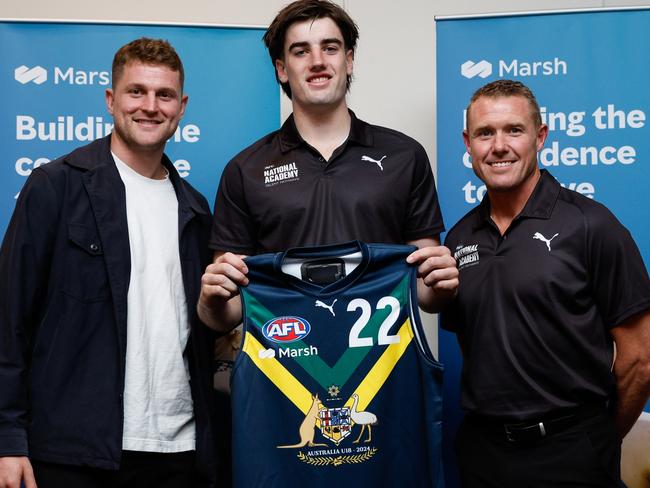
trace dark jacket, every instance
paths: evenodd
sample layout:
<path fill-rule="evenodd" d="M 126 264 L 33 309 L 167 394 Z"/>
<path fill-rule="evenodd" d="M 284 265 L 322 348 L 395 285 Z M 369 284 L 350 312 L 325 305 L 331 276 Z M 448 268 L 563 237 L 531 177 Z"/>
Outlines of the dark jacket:
<path fill-rule="evenodd" d="M 20 194 L 0 252 L 0 455 L 27 455 L 42 461 L 117 470 L 121 459 L 127 316 L 127 296 L 130 274 L 130 256 L 124 187 L 110 152 L 109 135 L 33 171 Z M 196 425 L 198 469 L 207 477 L 212 477 L 214 460 L 211 411 L 211 356 L 213 341 L 211 332 L 199 322 L 195 309 L 198 298 L 202 273 L 210 259 L 207 243 L 211 222 L 210 210 L 204 197 L 181 178 L 165 155 L 162 161 L 168 170 L 178 199 L 179 245 L 184 286 L 192 330 L 186 352 L 189 359 Z"/>

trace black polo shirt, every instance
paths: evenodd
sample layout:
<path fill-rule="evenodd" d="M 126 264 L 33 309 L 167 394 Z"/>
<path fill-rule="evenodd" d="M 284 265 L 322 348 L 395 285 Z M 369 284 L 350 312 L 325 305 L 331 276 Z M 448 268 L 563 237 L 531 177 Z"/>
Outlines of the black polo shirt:
<path fill-rule="evenodd" d="M 414 140 L 396 131 L 368 124 L 358 119 L 350 112 L 352 119 L 349 137 L 327 161 L 299 135 L 291 115 L 280 130 L 267 135 L 246 149 L 229 162 L 222 175 L 215 203 L 214 223 L 210 243 L 211 249 L 250 254 L 278 251 L 297 246 L 320 245 L 358 239 L 366 242 L 399 243 L 421 238 L 437 236 L 444 228 L 429 160 L 422 146 Z"/>
<path fill-rule="evenodd" d="M 638 249 L 629 233 L 603 205 L 562 186 L 544 169 L 541 178 L 529 200 L 502 237 L 491 219 L 488 197 L 450 230 L 445 243 L 455 255 L 460 272 L 459 294 L 451 309 L 442 315 L 442 327 L 458 334 L 464 354 L 462 377 L 462 404 L 465 410 L 478 414 L 515 419 L 531 419 L 553 411 L 604 402 L 612 392 L 614 381 L 612 373 L 613 347 L 609 330 L 633 315 L 650 308 L 650 281 Z"/>

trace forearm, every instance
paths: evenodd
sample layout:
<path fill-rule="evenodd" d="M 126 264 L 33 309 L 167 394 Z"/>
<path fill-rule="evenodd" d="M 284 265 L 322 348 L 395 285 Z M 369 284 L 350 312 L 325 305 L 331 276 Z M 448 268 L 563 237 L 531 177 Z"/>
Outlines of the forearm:
<path fill-rule="evenodd" d="M 419 278 L 417 282 L 417 287 L 418 303 L 421 309 L 428 313 L 437 313 L 443 310 L 447 304 L 453 299 L 453 293 L 445 293 L 437 292 L 434 288 L 426 285 L 423 279 Z"/>
<path fill-rule="evenodd" d="M 629 319 L 624 323 L 610 330 L 616 346 L 616 353 L 613 370 L 616 381 L 616 389 L 617 393 L 615 422 L 621 439 L 629 432 L 644 408 L 650 394 L 650 350 L 647 346 L 650 342 L 650 311 L 645 311 Z"/>
<path fill-rule="evenodd" d="M 238 325 L 242 319 L 242 312 L 240 296 L 234 296 L 227 300 L 217 300 L 213 299 L 211 302 L 202 298 L 198 301 L 197 310 L 200 320 L 207 326 L 219 332 L 228 332 Z"/>
<path fill-rule="evenodd" d="M 617 395 L 615 415 L 615 424 L 621 439 L 628 433 L 642 412 L 650 394 L 650 376 L 648 373 L 648 366 L 643 364 L 639 361 L 632 361 L 626 362 L 617 360 L 615 364 L 614 371 L 617 383 Z"/>

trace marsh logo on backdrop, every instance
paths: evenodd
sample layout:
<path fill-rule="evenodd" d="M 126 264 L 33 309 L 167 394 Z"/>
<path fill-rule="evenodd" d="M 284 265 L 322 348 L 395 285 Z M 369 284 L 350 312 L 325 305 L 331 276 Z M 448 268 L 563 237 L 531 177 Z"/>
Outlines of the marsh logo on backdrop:
<path fill-rule="evenodd" d="M 38 65 L 31 68 L 25 65 L 22 65 L 15 69 L 14 74 L 15 80 L 22 84 L 26 84 L 31 82 L 38 85 L 42 84 L 47 81 L 47 70 L 44 68 Z"/>
<path fill-rule="evenodd" d="M 552 59 L 540 60 L 524 60 L 516 59 L 506 60 L 500 59 L 496 64 L 498 68 L 498 77 L 503 78 L 520 78 L 540 76 L 560 76 L 568 74 L 568 65 L 566 61 L 556 57 Z M 493 74 L 493 63 L 486 60 L 476 61 L 468 60 L 461 65 L 460 73 L 463 77 L 471 79 L 477 76 L 480 78 L 486 78 Z"/>
<path fill-rule="evenodd" d="M 108 71 L 90 70 L 85 70 L 70 66 L 62 67 L 56 66 L 50 71 L 53 75 L 52 80 L 55 85 L 97 85 L 106 86 L 110 84 L 110 74 Z M 37 65 L 31 68 L 25 65 L 21 65 L 14 70 L 14 77 L 17 82 L 24 85 L 30 83 L 40 85 L 44 83 L 48 80 L 48 72 L 44 67 Z"/>
<path fill-rule="evenodd" d="M 485 60 L 481 60 L 480 62 L 476 63 L 470 60 L 469 60 L 461 65 L 461 75 L 469 79 L 479 76 L 481 78 L 485 78 L 491 75 L 493 69 L 492 64 Z"/>

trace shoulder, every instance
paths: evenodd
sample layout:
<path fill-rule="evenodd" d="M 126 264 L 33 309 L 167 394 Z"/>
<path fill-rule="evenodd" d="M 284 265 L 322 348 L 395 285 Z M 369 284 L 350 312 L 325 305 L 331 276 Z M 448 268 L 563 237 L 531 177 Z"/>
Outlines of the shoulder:
<path fill-rule="evenodd" d="M 425 153 L 423 146 L 415 139 L 397 130 L 377 125 L 370 124 L 362 120 L 358 120 L 359 123 L 371 137 L 373 146 L 380 147 L 385 147 L 389 148 L 397 146 L 401 148 L 411 148 L 413 151 Z"/>
<path fill-rule="evenodd" d="M 480 218 L 480 205 L 477 205 L 466 213 L 462 218 L 448 230 L 447 234 L 446 241 L 456 238 L 460 237 L 462 234 L 467 232 L 474 228 Z"/>
<path fill-rule="evenodd" d="M 280 144 L 279 140 L 280 134 L 280 130 L 276 130 L 266 135 L 244 149 L 232 158 L 226 166 L 226 170 L 236 167 L 242 169 L 244 169 L 261 161 L 266 161 L 267 159 L 280 151 Z"/>
<path fill-rule="evenodd" d="M 59 157 L 46 164 L 34 169 L 28 179 L 42 182 L 46 180 L 55 185 L 62 184 L 67 181 L 76 174 L 80 174 L 87 169 L 88 162 L 94 162 L 89 166 L 93 166 L 100 161 L 96 154 L 96 148 L 92 147 L 95 143 L 77 148 L 69 153 Z M 78 166 L 76 163 L 82 161 L 87 163 L 82 167 Z"/>
<path fill-rule="evenodd" d="M 415 139 L 399 131 L 389 128 L 376 125 L 372 125 L 362 121 L 358 121 L 363 136 L 360 140 L 362 147 L 366 147 L 370 150 L 374 151 L 378 156 L 386 155 L 387 159 L 399 164 L 398 165 L 400 169 L 411 175 L 414 181 L 422 182 L 425 181 L 430 181 L 429 175 L 432 175 L 431 166 L 426 152 L 423 146 Z"/>
<path fill-rule="evenodd" d="M 93 169 L 112 160 L 110 154 L 110 135 L 94 141 L 86 145 L 76 148 L 70 152 L 46 164 L 39 167 L 35 171 L 42 171 L 52 177 L 76 171 L 84 171 Z"/>
<path fill-rule="evenodd" d="M 587 231 L 602 230 L 608 229 L 612 226 L 617 227 L 623 227 L 622 225 L 612 212 L 603 204 L 572 190 L 562 187 L 559 192 L 558 203 L 561 207 L 568 207 L 574 210 L 580 216 Z M 566 209 L 562 209 L 562 213 L 566 215 Z"/>

